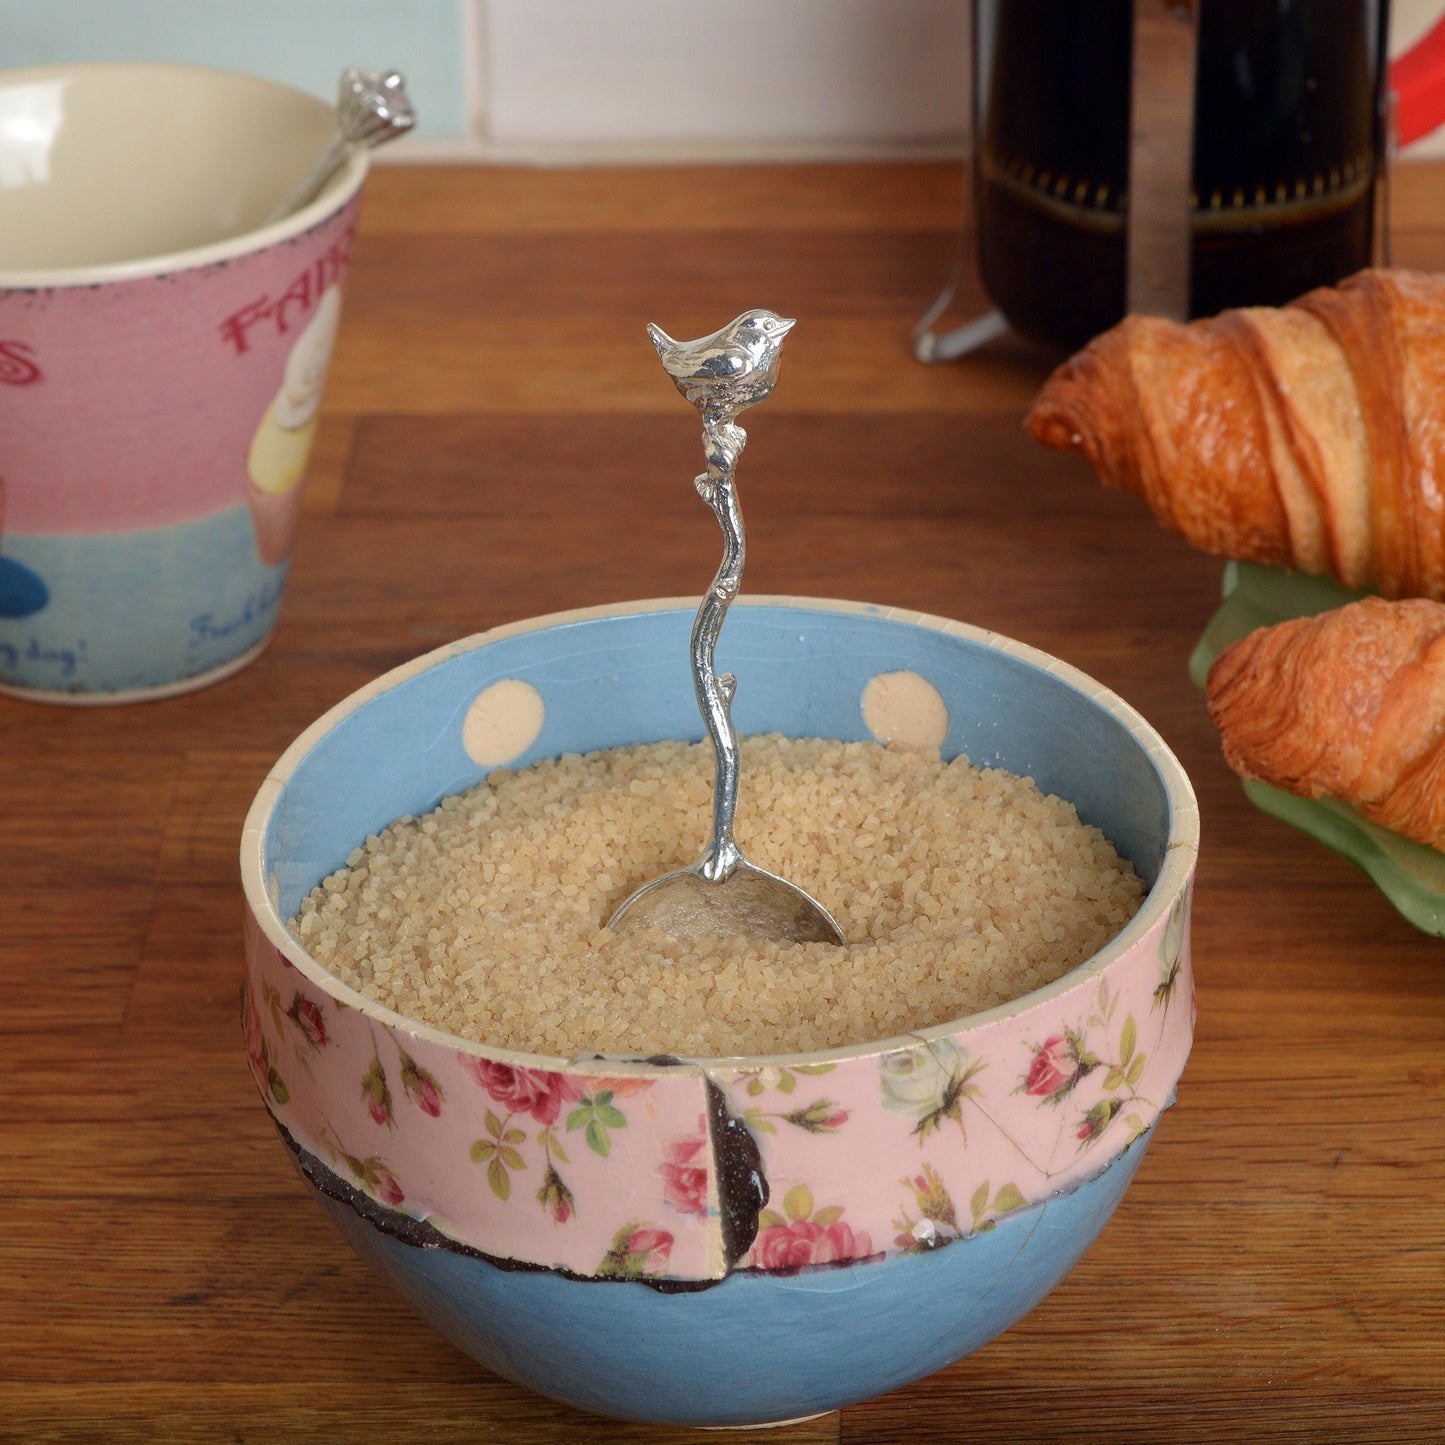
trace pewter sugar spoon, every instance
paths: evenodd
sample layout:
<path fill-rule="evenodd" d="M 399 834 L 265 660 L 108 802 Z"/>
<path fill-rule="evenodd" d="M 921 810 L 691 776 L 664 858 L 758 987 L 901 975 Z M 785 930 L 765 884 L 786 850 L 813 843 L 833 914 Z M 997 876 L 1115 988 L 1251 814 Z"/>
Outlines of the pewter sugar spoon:
<path fill-rule="evenodd" d="M 737 934 L 780 941 L 846 943 L 843 933 L 827 910 L 801 888 L 749 862 L 732 836 L 740 773 L 740 743 L 730 715 L 737 678 L 714 671 L 715 648 L 728 608 L 738 593 L 745 557 L 745 533 L 733 475 L 747 436 L 736 420 L 744 410 L 766 399 L 776 383 L 781 343 L 795 322 L 766 310 L 750 310 L 710 337 L 678 343 L 653 324 L 647 331 L 677 389 L 701 413 L 707 470 L 695 478 L 695 487 L 716 515 L 724 538 L 723 561 L 697 613 L 690 643 L 694 691 L 716 755 L 712 839 L 700 860 L 689 868 L 666 874 L 637 889 L 613 914 L 609 926 L 620 931 L 654 927 L 679 938 Z"/>

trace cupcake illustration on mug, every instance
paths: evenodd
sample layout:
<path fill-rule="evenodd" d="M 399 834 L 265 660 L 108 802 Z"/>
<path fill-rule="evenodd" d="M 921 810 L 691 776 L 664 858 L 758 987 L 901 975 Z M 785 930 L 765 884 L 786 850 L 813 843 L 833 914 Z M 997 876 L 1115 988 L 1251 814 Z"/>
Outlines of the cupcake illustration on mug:
<path fill-rule="evenodd" d="M 289 352 L 282 384 L 254 434 L 248 454 L 248 497 L 260 559 L 268 566 L 284 561 L 290 555 L 300 510 L 301 484 L 318 421 L 322 392 L 339 321 L 340 293 L 334 286 L 323 293 L 314 313 Z"/>

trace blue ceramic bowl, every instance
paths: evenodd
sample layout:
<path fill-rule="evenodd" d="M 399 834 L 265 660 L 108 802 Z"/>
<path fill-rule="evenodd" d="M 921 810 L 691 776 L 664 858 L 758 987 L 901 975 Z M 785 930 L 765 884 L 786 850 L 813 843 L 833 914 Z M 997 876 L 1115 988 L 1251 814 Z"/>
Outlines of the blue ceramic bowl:
<path fill-rule="evenodd" d="M 678 1425 L 742 1425 L 802 1418 L 893 1389 L 961 1358 L 1017 1321 L 1059 1282 L 1111 1217 L 1170 1103 L 1193 1036 L 1187 915 L 1197 848 L 1197 812 L 1186 777 L 1150 726 L 1119 699 L 1056 659 L 962 624 L 849 603 L 759 598 L 732 609 L 718 659 L 739 677 L 735 715 L 740 731 L 864 740 L 878 731 L 869 683 L 885 675 L 942 723 L 943 751 L 1029 775 L 1101 828 L 1149 885 L 1141 912 L 1106 948 L 1056 982 L 1009 1005 L 910 1036 L 810 1054 L 728 1059 L 553 1059 L 468 1043 L 375 1005 L 327 974 L 285 930 L 305 894 L 369 833 L 475 783 L 492 766 L 628 743 L 702 735 L 687 662 L 692 603 L 645 602 L 526 622 L 446 647 L 381 679 L 322 718 L 282 758 L 255 802 L 243 837 L 242 868 L 249 906 L 246 1030 L 253 1075 L 306 1182 L 356 1251 L 442 1334 L 490 1369 L 584 1411 Z M 573 1127 L 599 1105 L 615 1120 L 606 1150 Z M 507 1184 L 486 1168 L 507 1137 Z"/>

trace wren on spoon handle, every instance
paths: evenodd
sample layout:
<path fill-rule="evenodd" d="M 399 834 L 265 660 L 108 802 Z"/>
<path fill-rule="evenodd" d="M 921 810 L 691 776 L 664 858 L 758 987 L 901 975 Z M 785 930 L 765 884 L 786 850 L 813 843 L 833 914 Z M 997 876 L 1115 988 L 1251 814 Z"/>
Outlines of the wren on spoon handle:
<path fill-rule="evenodd" d="M 405 89 L 405 81 L 399 72 L 346 67 L 339 81 L 337 108 L 337 133 L 303 178 L 289 191 L 266 220 L 268 224 L 282 219 L 314 200 L 355 150 L 379 146 L 412 129 L 416 120 L 415 111 Z"/>

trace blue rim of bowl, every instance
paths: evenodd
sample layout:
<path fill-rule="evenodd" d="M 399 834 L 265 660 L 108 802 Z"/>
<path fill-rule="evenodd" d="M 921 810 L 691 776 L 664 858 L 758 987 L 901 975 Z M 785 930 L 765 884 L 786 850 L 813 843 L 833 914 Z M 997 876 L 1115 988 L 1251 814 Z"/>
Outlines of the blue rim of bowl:
<path fill-rule="evenodd" d="M 1422 932 L 1445 937 L 1445 853 L 1374 825 L 1338 799 L 1303 799 L 1262 783 L 1245 781 L 1242 788 L 1257 809 L 1314 839 L 1360 868 L 1405 919 Z M 1192 652 L 1189 667 L 1191 679 L 1202 691 L 1211 664 L 1226 646 L 1256 629 L 1296 617 L 1312 616 L 1344 605 L 1368 594 L 1352 592 L 1327 579 L 1231 560 L 1223 570 L 1222 601 Z"/>

